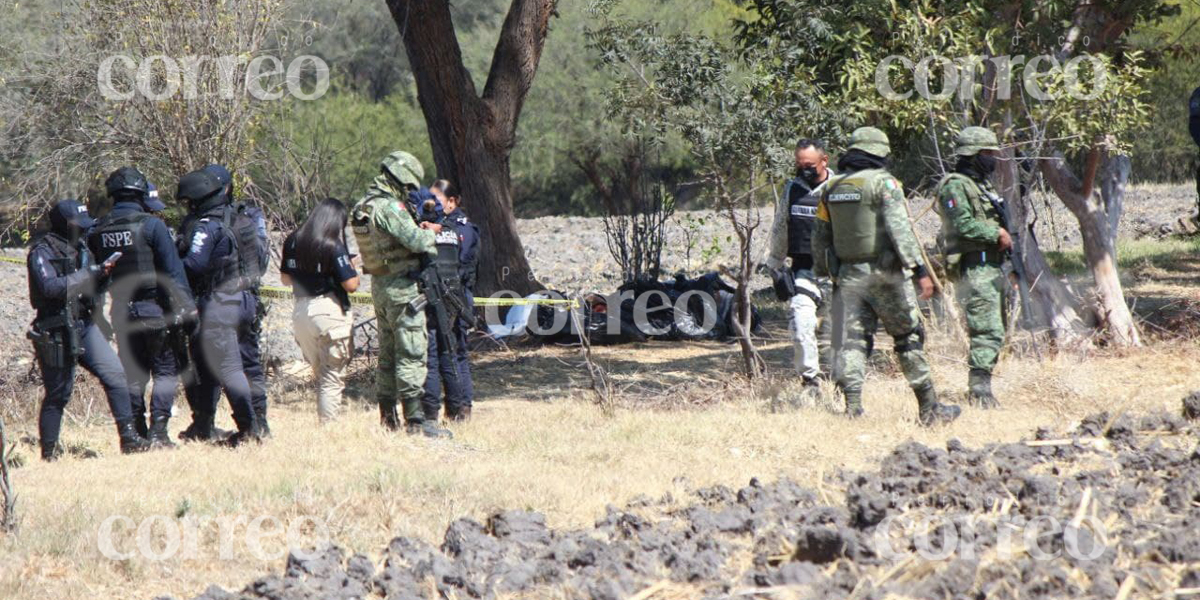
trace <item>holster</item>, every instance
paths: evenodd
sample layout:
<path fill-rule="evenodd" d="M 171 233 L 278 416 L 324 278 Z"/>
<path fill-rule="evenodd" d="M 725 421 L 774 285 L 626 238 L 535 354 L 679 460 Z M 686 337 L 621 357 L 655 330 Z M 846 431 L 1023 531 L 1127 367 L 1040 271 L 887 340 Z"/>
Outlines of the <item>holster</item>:
<path fill-rule="evenodd" d="M 66 368 L 74 365 L 77 358 L 82 352 L 82 345 L 79 330 L 64 317 L 60 316 L 33 322 L 27 333 L 27 338 L 31 340 L 38 360 L 46 367 L 55 368 Z"/>
<path fill-rule="evenodd" d="M 785 302 L 789 301 L 795 296 L 797 292 L 792 272 L 788 269 L 784 268 L 780 268 L 771 270 L 774 291 L 778 300 Z"/>

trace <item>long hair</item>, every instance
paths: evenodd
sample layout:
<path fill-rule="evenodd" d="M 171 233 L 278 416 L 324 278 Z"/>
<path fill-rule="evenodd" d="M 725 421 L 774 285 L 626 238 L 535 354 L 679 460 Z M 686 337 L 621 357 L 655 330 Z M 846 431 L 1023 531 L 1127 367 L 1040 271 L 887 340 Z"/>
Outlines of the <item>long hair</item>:
<path fill-rule="evenodd" d="M 345 228 L 347 224 L 347 208 L 342 202 L 334 198 L 326 198 L 316 205 L 306 220 L 293 234 L 295 246 L 295 255 L 298 269 L 307 273 L 326 272 L 330 269 L 325 268 L 346 244 L 345 235 Z"/>

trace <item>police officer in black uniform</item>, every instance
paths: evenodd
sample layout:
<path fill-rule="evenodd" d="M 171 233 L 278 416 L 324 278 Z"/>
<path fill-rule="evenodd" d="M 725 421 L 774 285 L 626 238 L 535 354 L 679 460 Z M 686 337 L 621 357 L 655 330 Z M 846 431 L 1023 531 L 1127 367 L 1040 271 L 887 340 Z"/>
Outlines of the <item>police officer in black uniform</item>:
<path fill-rule="evenodd" d="M 42 459 L 49 461 L 57 459 L 62 453 L 59 437 L 63 412 L 72 392 L 77 362 L 100 380 L 119 433 L 120 448 L 123 453 L 143 451 L 151 445 L 135 428 L 130 406 L 130 396 L 122 364 L 93 318 L 98 280 L 112 269 L 112 264 L 97 265 L 84 242 L 86 232 L 95 224 L 83 204 L 73 200 L 64 200 L 53 207 L 49 214 L 50 230 L 34 242 L 27 259 L 30 301 L 37 314 L 28 334 L 33 343 L 45 390 L 39 417 L 39 433 Z"/>
<path fill-rule="evenodd" d="M 270 436 L 270 429 L 267 417 L 267 385 L 261 358 L 261 331 L 266 309 L 260 295 L 261 278 L 256 277 L 247 282 L 247 294 L 243 299 L 246 304 L 244 314 L 253 318 L 243 318 L 238 330 L 238 345 L 247 378 L 251 387 L 251 396 L 255 414 L 264 435 Z M 257 207 L 238 203 L 233 192 L 232 175 L 225 166 L 211 163 L 202 169 L 215 177 L 224 187 L 224 192 L 229 206 L 238 207 L 254 220 L 259 240 L 258 273 L 265 273 L 269 263 L 269 248 L 265 217 Z"/>
<path fill-rule="evenodd" d="M 1193 92 L 1189 100 L 1189 132 L 1195 143 L 1200 147 L 1200 87 L 1197 87 Z M 1195 218 L 1198 224 L 1200 224 L 1200 154 L 1198 154 L 1195 173 L 1195 180 L 1197 195 L 1197 214 Z"/>
<path fill-rule="evenodd" d="M 238 213 L 236 207 L 232 206 L 224 185 L 208 171 L 198 170 L 185 175 L 179 182 L 177 198 L 188 202 L 191 210 L 180 244 L 187 244 L 183 258 L 185 270 L 197 297 L 200 314 L 200 330 L 192 349 L 198 376 L 196 384 L 188 389 L 188 397 L 193 409 L 192 439 L 213 440 L 213 423 L 221 389 L 228 397 L 238 431 L 227 439 L 229 445 L 236 446 L 246 442 L 261 440 L 265 433 L 253 405 L 253 392 L 239 346 L 239 328 L 255 318 L 255 304 L 249 290 L 260 275 L 256 271 L 262 260 L 257 227 L 252 217 Z"/>
<path fill-rule="evenodd" d="M 439 339 L 436 316 L 430 315 L 426 319 L 429 332 L 427 374 L 422 402 L 425 419 L 436 422 L 445 391 L 445 417 L 452 421 L 464 421 L 470 419 L 473 402 L 473 381 L 471 375 L 466 333 L 473 319 L 473 292 L 478 260 L 479 230 L 460 207 L 460 193 L 454 184 L 445 180 L 437 180 L 429 191 L 434 200 L 425 200 L 421 212 L 422 218 L 442 225 L 443 229 L 436 234 L 439 261 L 451 262 L 442 269 L 458 274 L 457 284 L 446 291 L 459 297 L 468 313 L 456 317 L 450 336 L 454 339 L 453 348 L 445 347 Z"/>
<path fill-rule="evenodd" d="M 155 447 L 168 448 L 174 446 L 169 437 L 168 425 L 178 384 L 178 359 L 168 343 L 168 326 L 195 320 L 196 310 L 184 271 L 169 230 L 161 219 L 150 213 L 165 208 L 158 200 L 150 197 L 150 186 L 143 174 L 133 167 L 121 167 L 106 180 L 106 191 L 114 203 L 112 210 L 98 222 L 89 237 L 89 246 L 99 262 L 120 253 L 107 286 L 112 298 L 112 315 L 120 358 L 126 372 L 135 427 L 146 435 Z M 150 407 L 150 425 L 146 423 L 145 387 L 153 380 Z"/>

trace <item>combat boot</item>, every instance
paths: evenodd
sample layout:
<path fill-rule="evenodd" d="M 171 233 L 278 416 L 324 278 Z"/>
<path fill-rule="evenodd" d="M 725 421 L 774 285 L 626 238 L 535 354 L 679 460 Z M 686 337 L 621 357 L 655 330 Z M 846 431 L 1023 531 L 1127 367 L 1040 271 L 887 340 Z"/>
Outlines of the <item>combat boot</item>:
<path fill-rule="evenodd" d="M 144 414 L 133 416 L 133 425 L 135 430 L 141 437 L 146 438 L 149 434 L 149 429 L 147 425 L 146 415 Z"/>
<path fill-rule="evenodd" d="M 129 454 L 147 451 L 151 448 L 150 442 L 139 434 L 132 420 L 117 422 L 120 450 L 124 454 Z"/>
<path fill-rule="evenodd" d="M 464 422 L 470 420 L 471 416 L 471 406 L 463 406 L 465 407 L 453 408 L 447 408 L 447 419 L 452 422 Z"/>
<path fill-rule="evenodd" d="M 173 449 L 177 447 L 170 438 L 168 428 L 169 417 L 154 417 L 149 431 L 148 440 L 152 449 Z"/>
<path fill-rule="evenodd" d="M 427 420 L 421 421 L 411 421 L 406 424 L 406 432 L 410 435 L 415 435 L 419 434 L 429 438 L 438 439 L 448 439 L 453 437 L 453 433 L 448 430 L 439 427 L 436 421 Z"/>
<path fill-rule="evenodd" d="M 222 442 L 225 445 L 231 448 L 235 448 L 248 443 L 261 443 L 264 438 L 262 427 L 258 421 L 254 419 L 247 429 L 240 429 Z"/>
<path fill-rule="evenodd" d="M 936 391 L 932 384 L 924 388 L 915 391 L 919 405 L 919 420 L 920 424 L 927 427 L 951 422 L 958 418 L 961 413 L 961 407 L 954 405 L 948 405 L 938 402 Z"/>
<path fill-rule="evenodd" d="M 64 453 L 62 445 L 56 440 L 51 442 L 41 442 L 41 456 L 44 461 L 49 462 L 53 462 L 61 458 Z"/>
<path fill-rule="evenodd" d="M 1000 408 L 1000 404 L 993 394 L 991 386 L 991 372 L 981 369 L 971 369 L 969 373 L 968 396 L 968 402 L 973 406 L 983 409 L 996 409 Z"/>
<path fill-rule="evenodd" d="M 204 442 L 211 441 L 218 439 L 215 434 L 216 429 L 213 424 L 214 420 L 214 415 L 194 414 L 192 423 L 183 431 L 179 434 L 179 438 L 184 441 L 191 442 Z"/>
<path fill-rule="evenodd" d="M 381 419 L 381 423 L 388 431 L 397 431 L 401 428 L 399 416 L 397 412 L 397 403 L 395 399 L 380 399 L 379 403 Z"/>
<path fill-rule="evenodd" d="M 850 418 L 859 418 L 863 416 L 865 412 L 862 405 L 861 398 L 861 391 L 855 391 L 843 390 L 845 401 L 845 415 Z"/>
<path fill-rule="evenodd" d="M 267 418 L 267 407 L 265 406 L 254 408 L 255 420 L 259 427 L 261 433 L 261 437 L 266 438 L 271 438 L 271 432 Z"/>

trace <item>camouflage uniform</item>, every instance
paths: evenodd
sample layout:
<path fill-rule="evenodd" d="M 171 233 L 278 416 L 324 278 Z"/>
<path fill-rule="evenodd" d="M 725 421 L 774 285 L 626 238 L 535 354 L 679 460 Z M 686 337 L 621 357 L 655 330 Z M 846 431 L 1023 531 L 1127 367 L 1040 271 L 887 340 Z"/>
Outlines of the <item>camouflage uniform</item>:
<path fill-rule="evenodd" d="M 903 191 L 898 181 L 884 169 L 863 169 L 839 176 L 828 183 L 819 203 L 813 242 L 814 269 L 818 276 L 833 272 L 844 311 L 843 352 L 839 384 L 846 398 L 846 412 L 854 417 L 862 413 L 861 397 L 869 347 L 878 323 L 894 338 L 896 354 L 906 378 L 918 399 L 920 420 L 925 424 L 951 420 L 958 416 L 958 408 L 939 405 L 923 349 L 924 334 L 909 272 L 924 273 L 920 248 L 910 225 Z M 885 158 L 890 151 L 886 135 L 876 128 L 860 128 L 852 134 L 850 149 Z"/>
<path fill-rule="evenodd" d="M 364 271 L 372 276 L 372 295 L 378 327 L 380 349 L 376 378 L 376 391 L 383 423 L 392 430 L 399 427 L 396 411 L 397 401 L 402 404 L 405 421 L 410 427 L 423 425 L 423 413 L 421 401 L 426 373 L 427 336 L 424 310 L 412 310 L 409 305 L 420 293 L 416 281 L 409 275 L 420 268 L 421 255 L 435 253 L 434 232 L 419 229 L 404 200 L 408 187 L 419 187 L 423 170 L 418 160 L 405 152 L 395 152 L 383 160 L 383 174 L 377 177 L 365 196 L 354 207 L 352 213 L 353 229 L 363 261 Z"/>
<path fill-rule="evenodd" d="M 1003 310 L 1004 294 L 1003 254 L 998 246 L 1002 220 L 988 196 L 995 197 L 996 192 L 988 180 L 956 172 L 946 176 L 938 186 L 938 210 L 942 219 L 942 235 L 949 264 L 957 264 L 959 279 L 957 298 L 964 310 L 970 339 L 969 368 L 970 399 L 985 407 L 996 406 L 989 381 L 1005 337 Z M 975 156 L 982 150 L 999 150 L 996 136 L 989 130 L 979 127 L 968 127 L 958 134 L 956 154 L 961 157 Z"/>

